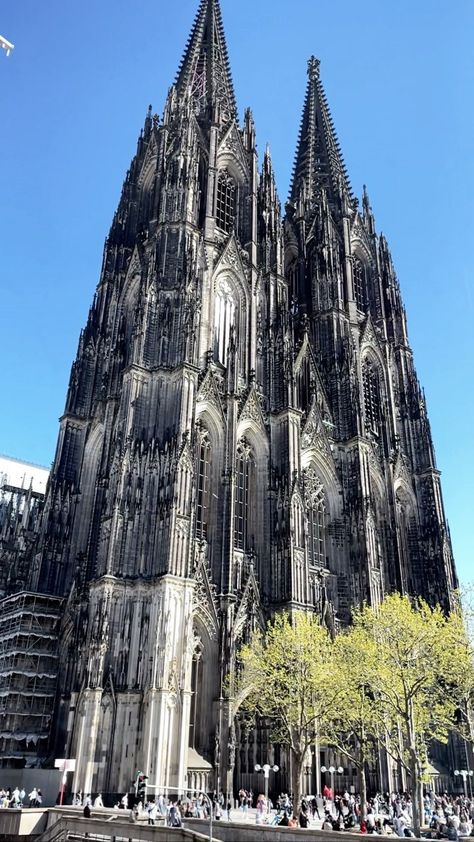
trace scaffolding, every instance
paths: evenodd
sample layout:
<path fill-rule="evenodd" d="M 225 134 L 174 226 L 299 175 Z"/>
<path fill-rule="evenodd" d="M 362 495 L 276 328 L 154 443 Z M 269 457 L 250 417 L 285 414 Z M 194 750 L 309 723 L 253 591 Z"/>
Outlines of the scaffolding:
<path fill-rule="evenodd" d="M 58 665 L 58 655 L 57 646 L 61 604 L 62 600 L 56 597 L 22 591 L 0 600 L 0 767 L 32 765 L 46 753 L 54 706 Z"/>

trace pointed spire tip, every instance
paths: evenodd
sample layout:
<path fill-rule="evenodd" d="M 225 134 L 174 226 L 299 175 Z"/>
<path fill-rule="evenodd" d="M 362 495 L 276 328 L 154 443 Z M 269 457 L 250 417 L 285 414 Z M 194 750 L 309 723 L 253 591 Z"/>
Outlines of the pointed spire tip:
<path fill-rule="evenodd" d="M 311 80 L 315 80 L 319 78 L 320 70 L 320 60 L 313 55 L 308 61 L 308 75 Z"/>

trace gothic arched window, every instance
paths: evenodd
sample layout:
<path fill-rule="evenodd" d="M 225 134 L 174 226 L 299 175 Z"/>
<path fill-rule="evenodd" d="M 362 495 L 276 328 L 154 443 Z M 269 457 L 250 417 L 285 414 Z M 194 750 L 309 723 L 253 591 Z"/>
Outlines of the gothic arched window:
<path fill-rule="evenodd" d="M 397 526 L 399 549 L 400 570 L 402 589 L 407 591 L 409 584 L 409 572 L 411 568 L 411 555 L 410 550 L 413 537 L 412 533 L 414 520 L 413 507 L 410 499 L 407 493 L 404 493 L 402 489 L 398 488 L 396 492 Z"/>
<path fill-rule="evenodd" d="M 378 435 L 381 411 L 380 387 L 378 371 L 376 366 L 370 359 L 366 358 L 363 363 L 362 368 L 362 377 L 365 419 L 366 429 Z"/>
<path fill-rule="evenodd" d="M 313 566 L 326 567 L 325 535 L 327 518 L 325 494 L 323 486 L 319 478 L 314 470 L 311 468 L 304 472 L 304 485 L 306 506 L 307 526 L 307 543 L 309 564 Z"/>
<path fill-rule="evenodd" d="M 366 271 L 364 264 L 356 257 L 353 262 L 354 299 L 359 310 L 365 310 L 367 306 L 367 294 Z"/>
<path fill-rule="evenodd" d="M 226 280 L 220 279 L 216 292 L 215 301 L 214 326 L 214 358 L 225 366 L 227 365 L 227 357 L 232 330 L 235 326 L 236 318 L 236 304 L 232 289 Z"/>
<path fill-rule="evenodd" d="M 238 549 L 249 550 L 249 533 L 250 507 L 256 505 L 255 494 L 255 459 L 251 448 L 246 440 L 242 439 L 237 446 L 234 524 L 234 544 Z"/>
<path fill-rule="evenodd" d="M 202 686 L 202 647 L 199 640 L 193 653 L 191 679 L 191 696 L 189 726 L 189 738 L 188 743 L 191 748 L 198 748 L 199 739 L 199 735 L 198 731 L 199 727 L 200 709 Z"/>
<path fill-rule="evenodd" d="M 196 525 L 196 536 L 202 539 L 206 539 L 208 535 L 210 500 L 211 458 L 211 444 L 207 430 L 202 427 L 199 431 L 200 440 L 199 445 L 199 452 L 197 486 Z"/>
<path fill-rule="evenodd" d="M 221 171 L 218 176 L 217 189 L 216 212 L 216 223 L 218 227 L 226 233 L 230 233 L 234 226 L 236 211 L 237 188 L 235 183 L 227 171 Z"/>

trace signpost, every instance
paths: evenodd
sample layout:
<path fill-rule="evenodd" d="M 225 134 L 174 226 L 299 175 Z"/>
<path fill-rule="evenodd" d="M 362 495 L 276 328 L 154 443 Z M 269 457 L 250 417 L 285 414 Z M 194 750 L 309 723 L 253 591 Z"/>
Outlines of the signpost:
<path fill-rule="evenodd" d="M 60 793 L 60 799 L 59 804 L 61 807 L 63 803 L 64 791 L 65 785 L 67 781 L 67 773 L 70 771 L 75 771 L 76 763 L 76 759 L 56 759 L 54 763 L 55 768 L 59 769 L 63 773 L 62 775 Z"/>

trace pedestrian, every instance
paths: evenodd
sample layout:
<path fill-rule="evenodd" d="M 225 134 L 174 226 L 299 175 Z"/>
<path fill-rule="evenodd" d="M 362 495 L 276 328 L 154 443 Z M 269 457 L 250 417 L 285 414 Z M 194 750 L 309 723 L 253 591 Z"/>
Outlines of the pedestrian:
<path fill-rule="evenodd" d="M 169 816 L 168 823 L 170 827 L 182 827 L 182 822 L 181 815 L 176 804 L 172 804 L 169 811 Z"/>
<path fill-rule="evenodd" d="M 157 816 L 158 808 L 157 803 L 153 802 L 149 802 L 147 806 L 148 825 L 155 825 L 155 821 Z"/>
<path fill-rule="evenodd" d="M 15 787 L 12 794 L 10 802 L 10 805 L 15 808 L 19 806 L 20 802 L 20 791 L 18 787 Z"/>
<path fill-rule="evenodd" d="M 302 804 L 302 806 L 299 815 L 299 826 L 303 828 L 307 828 L 309 824 L 309 819 L 308 815 L 307 810 L 304 809 Z"/>
<path fill-rule="evenodd" d="M 36 787 L 35 786 L 31 792 L 30 792 L 28 796 L 29 800 L 29 807 L 32 808 L 37 806 L 37 795 L 38 795 Z"/>
<path fill-rule="evenodd" d="M 104 806 L 102 796 L 100 792 L 96 797 L 94 801 L 94 807 L 96 807 L 103 808 Z"/>
<path fill-rule="evenodd" d="M 262 793 L 257 797 L 256 812 L 256 824 L 263 824 L 266 807 L 266 802 L 265 797 Z"/>

